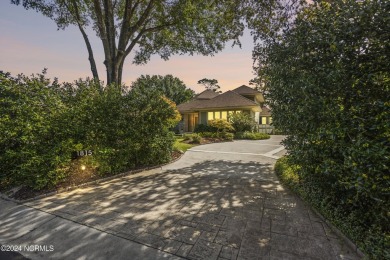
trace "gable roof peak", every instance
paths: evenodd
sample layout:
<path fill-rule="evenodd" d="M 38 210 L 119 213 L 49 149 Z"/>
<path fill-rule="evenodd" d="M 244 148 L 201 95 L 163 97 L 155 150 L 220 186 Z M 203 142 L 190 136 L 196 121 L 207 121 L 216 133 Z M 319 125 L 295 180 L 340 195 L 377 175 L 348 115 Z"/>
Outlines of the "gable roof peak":
<path fill-rule="evenodd" d="M 178 105 L 177 107 L 180 112 L 191 111 L 195 111 L 201 109 L 205 110 L 206 109 L 225 109 L 223 110 L 232 109 L 246 107 L 257 107 L 260 109 L 259 105 L 253 101 L 233 91 L 230 90 L 226 92 L 218 95 L 211 99 L 195 99 L 186 103 Z"/>
<path fill-rule="evenodd" d="M 261 94 L 260 92 L 256 90 L 245 85 L 243 85 L 237 88 L 232 90 L 233 91 L 239 94 Z"/>
<path fill-rule="evenodd" d="M 205 90 L 196 96 L 195 99 L 201 100 L 202 99 L 211 99 L 219 95 L 220 94 L 211 90 L 205 89 L 207 90 Z"/>

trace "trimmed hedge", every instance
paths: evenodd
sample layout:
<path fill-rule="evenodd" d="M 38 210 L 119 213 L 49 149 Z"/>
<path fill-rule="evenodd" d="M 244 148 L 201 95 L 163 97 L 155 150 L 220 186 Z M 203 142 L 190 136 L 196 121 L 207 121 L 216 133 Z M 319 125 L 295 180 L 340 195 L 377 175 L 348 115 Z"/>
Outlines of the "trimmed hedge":
<path fill-rule="evenodd" d="M 163 163 L 170 159 L 174 136 L 168 129 L 179 121 L 180 116 L 174 103 L 152 90 L 146 90 L 141 87 L 127 91 L 125 87 L 111 86 L 104 87 L 101 83 L 88 79 L 70 83 L 59 84 L 48 79 L 43 74 L 29 77 L 22 75 L 14 77 L 7 73 L 0 72 L 0 161 L 0 186 L 7 187 L 22 185 L 37 189 L 52 187 L 71 176 L 78 165 L 84 164 L 87 170 L 102 175 L 117 173 L 135 167 Z M 72 160 L 72 152 L 80 150 L 93 150 L 93 156 Z"/>
<path fill-rule="evenodd" d="M 258 140 L 269 139 L 270 137 L 270 135 L 265 133 L 247 132 L 236 132 L 234 136 L 235 139 L 243 139 L 254 140 Z"/>

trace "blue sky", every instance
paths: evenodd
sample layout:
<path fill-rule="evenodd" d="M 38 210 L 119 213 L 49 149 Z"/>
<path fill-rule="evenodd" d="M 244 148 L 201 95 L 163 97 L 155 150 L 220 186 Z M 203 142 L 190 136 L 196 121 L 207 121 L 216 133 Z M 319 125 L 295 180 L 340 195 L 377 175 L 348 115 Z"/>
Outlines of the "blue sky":
<path fill-rule="evenodd" d="M 62 30 L 57 30 L 56 24 L 51 20 L 32 10 L 26 10 L 21 6 L 11 5 L 9 0 L 2 0 L 0 4 L 0 69 L 14 74 L 23 73 L 28 75 L 39 72 L 44 68 L 48 68 L 48 77 L 58 77 L 60 81 L 72 81 L 79 78 L 84 78 L 91 75 L 86 47 L 79 31 L 74 25 Z M 186 85 L 198 92 L 203 91 L 203 87 L 197 84 L 198 80 L 204 78 L 214 78 L 218 80 L 223 91 L 235 88 L 243 84 L 248 85 L 249 80 L 253 78 L 251 53 L 253 48 L 252 39 L 247 31 L 242 40 L 242 48 L 236 47 L 232 48 L 228 43 L 224 51 L 212 57 L 194 56 L 174 56 L 168 61 L 161 60 L 158 56 L 153 56 L 151 60 L 145 65 L 138 66 L 131 63 L 132 57 L 128 56 L 124 66 L 123 80 L 127 85 L 143 74 L 157 74 L 162 75 L 171 74 L 183 80 Z M 88 34 L 92 44 L 100 78 L 105 81 L 105 68 L 102 62 L 104 56 L 100 41 L 91 30 Z"/>

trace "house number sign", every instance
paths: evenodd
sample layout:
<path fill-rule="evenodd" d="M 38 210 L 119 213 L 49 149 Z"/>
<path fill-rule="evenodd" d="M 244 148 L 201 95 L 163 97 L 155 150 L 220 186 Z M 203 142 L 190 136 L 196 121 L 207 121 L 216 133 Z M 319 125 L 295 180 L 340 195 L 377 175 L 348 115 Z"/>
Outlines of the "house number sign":
<path fill-rule="evenodd" d="M 80 150 L 82 151 L 77 151 L 73 152 L 73 157 L 75 158 L 87 156 L 91 156 L 92 154 L 92 150 Z"/>

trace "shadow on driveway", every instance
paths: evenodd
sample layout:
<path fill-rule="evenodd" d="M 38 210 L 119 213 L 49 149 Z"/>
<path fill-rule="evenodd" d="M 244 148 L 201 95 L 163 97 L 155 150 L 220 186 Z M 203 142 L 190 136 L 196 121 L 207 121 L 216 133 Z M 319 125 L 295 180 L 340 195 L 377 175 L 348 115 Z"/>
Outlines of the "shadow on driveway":
<path fill-rule="evenodd" d="M 269 162 L 246 161 L 206 160 L 178 169 L 154 170 L 106 182 L 95 186 L 77 190 L 32 202 L 28 205 L 100 231 L 181 257 L 193 259 L 256 259 L 265 257 L 294 258 L 336 259 L 342 254 L 354 259 L 354 254 L 341 244 L 335 234 L 298 199 L 280 186 L 273 171 L 273 164 Z M 33 239 L 43 242 L 56 241 L 46 232 L 34 231 L 18 240 L 22 242 L 27 242 Z M 81 240 L 98 245 L 100 237 L 82 237 Z M 72 239 L 72 231 L 62 230 L 64 239 Z M 51 229 L 57 229 L 54 221 L 46 225 Z M 66 252 L 61 256 L 67 257 Z"/>

